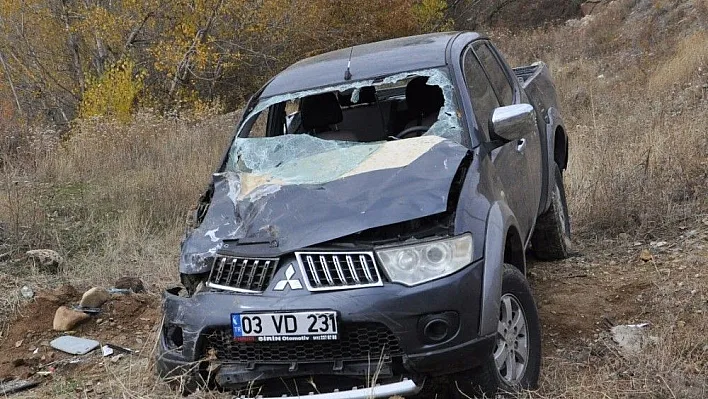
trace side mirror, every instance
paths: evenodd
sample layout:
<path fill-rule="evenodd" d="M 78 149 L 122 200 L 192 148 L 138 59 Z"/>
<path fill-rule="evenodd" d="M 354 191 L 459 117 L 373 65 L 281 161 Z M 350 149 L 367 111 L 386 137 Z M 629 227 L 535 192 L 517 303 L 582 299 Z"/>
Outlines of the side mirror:
<path fill-rule="evenodd" d="M 497 108 L 493 112 L 491 120 L 491 126 L 492 138 L 498 138 L 508 142 L 514 141 L 520 139 L 537 128 L 536 123 L 536 116 L 534 108 L 529 104 L 516 104 Z"/>

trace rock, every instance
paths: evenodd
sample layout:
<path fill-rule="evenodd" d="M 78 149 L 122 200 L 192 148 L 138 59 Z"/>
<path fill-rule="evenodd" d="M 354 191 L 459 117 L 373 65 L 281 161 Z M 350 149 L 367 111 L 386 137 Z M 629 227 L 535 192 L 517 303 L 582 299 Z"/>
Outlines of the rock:
<path fill-rule="evenodd" d="M 93 287 L 84 293 L 80 302 L 80 307 L 91 308 L 99 308 L 106 302 L 110 299 L 110 295 L 107 290 L 97 287 Z"/>
<path fill-rule="evenodd" d="M 25 365 L 26 365 L 26 363 L 25 359 L 19 358 L 18 359 L 14 359 L 11 364 L 15 367 L 21 367 Z"/>
<path fill-rule="evenodd" d="M 639 258 L 641 261 L 646 262 L 653 260 L 653 256 L 651 252 L 647 249 L 643 249 L 640 253 Z"/>
<path fill-rule="evenodd" d="M 83 322 L 87 320 L 90 316 L 82 312 L 71 309 L 65 306 L 60 306 L 56 311 L 53 323 L 53 329 L 57 331 L 68 331 Z"/>
<path fill-rule="evenodd" d="M 639 353 L 645 344 L 646 338 L 646 333 L 645 329 L 648 325 L 648 323 L 641 323 L 643 324 L 625 325 L 619 325 L 611 328 L 612 338 L 618 345 L 621 352 L 625 355 L 635 355 Z"/>
<path fill-rule="evenodd" d="M 143 282 L 139 278 L 135 277 L 131 277 L 125 276 L 127 277 L 122 277 L 115 282 L 114 287 L 120 289 L 130 289 L 135 293 L 139 293 L 145 290 Z"/>
<path fill-rule="evenodd" d="M 48 249 L 38 249 L 34 250 L 30 250 L 25 253 L 27 257 L 33 261 L 35 265 L 42 271 L 53 273 L 57 273 L 60 265 L 62 264 L 64 260 L 56 251 Z"/>

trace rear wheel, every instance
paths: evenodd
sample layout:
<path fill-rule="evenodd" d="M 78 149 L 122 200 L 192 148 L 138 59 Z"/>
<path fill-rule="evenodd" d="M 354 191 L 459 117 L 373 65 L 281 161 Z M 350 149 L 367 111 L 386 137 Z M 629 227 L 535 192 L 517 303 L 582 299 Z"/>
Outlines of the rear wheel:
<path fill-rule="evenodd" d="M 554 185 L 551 197 L 551 204 L 548 210 L 538 218 L 534 232 L 531 239 L 531 245 L 534 253 L 539 259 L 548 260 L 553 260 L 564 259 L 568 257 L 571 249 L 570 222 L 566 200 L 562 174 L 558 165 L 554 163 Z"/>
<path fill-rule="evenodd" d="M 540 373 L 541 353 L 540 325 L 536 307 L 529 284 L 524 275 L 515 267 L 505 264 L 503 274 L 501 303 L 494 350 L 480 367 L 456 375 L 452 391 L 459 398 L 473 397 L 477 395 L 486 395 L 486 397 L 494 397 L 499 394 L 516 392 L 521 389 L 532 389 L 536 387 Z"/>

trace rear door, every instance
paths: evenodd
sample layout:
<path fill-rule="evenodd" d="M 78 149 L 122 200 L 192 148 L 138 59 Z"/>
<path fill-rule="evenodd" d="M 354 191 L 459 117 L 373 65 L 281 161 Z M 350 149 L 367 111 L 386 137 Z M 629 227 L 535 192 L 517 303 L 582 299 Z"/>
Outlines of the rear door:
<path fill-rule="evenodd" d="M 540 164 L 541 158 L 540 137 L 537 130 L 519 140 L 507 143 L 491 152 L 491 158 L 503 186 L 504 197 L 517 218 L 523 237 L 527 237 L 533 225 L 539 205 L 541 189 L 541 177 Z M 492 48 L 484 41 L 477 41 L 470 46 L 463 56 L 463 72 L 479 127 L 482 132 L 481 137 L 490 137 L 490 122 L 493 111 L 496 107 L 519 103 L 521 98 L 518 86 L 509 78 Z"/>

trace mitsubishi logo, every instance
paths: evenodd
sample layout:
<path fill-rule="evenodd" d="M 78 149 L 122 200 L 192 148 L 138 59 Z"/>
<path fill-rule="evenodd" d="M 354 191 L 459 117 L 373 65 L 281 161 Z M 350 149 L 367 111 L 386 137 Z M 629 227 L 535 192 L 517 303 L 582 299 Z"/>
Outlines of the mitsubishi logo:
<path fill-rule="evenodd" d="M 295 274 L 295 270 L 292 264 L 290 264 L 285 272 L 286 279 L 279 281 L 276 285 L 273 290 L 276 291 L 284 291 L 285 287 L 289 285 L 291 290 L 298 290 L 303 288 L 301 283 L 298 278 L 292 279 Z"/>

